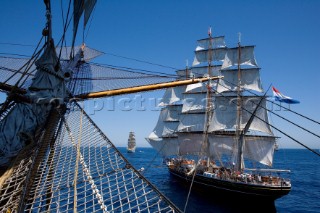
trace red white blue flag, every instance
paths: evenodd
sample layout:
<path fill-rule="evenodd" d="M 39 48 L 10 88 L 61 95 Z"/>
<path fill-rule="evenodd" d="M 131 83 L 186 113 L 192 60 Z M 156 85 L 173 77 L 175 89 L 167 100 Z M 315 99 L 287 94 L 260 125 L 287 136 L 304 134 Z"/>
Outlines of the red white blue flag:
<path fill-rule="evenodd" d="M 293 99 L 290 97 L 284 95 L 278 90 L 274 87 L 272 87 L 274 97 L 276 101 L 282 102 L 290 104 L 296 104 L 300 103 L 300 101 Z"/>

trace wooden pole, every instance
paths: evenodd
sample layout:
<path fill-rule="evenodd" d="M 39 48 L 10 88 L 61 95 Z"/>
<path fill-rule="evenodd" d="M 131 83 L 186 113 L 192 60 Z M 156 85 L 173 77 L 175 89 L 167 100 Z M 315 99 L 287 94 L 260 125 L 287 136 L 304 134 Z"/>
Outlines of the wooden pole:
<path fill-rule="evenodd" d="M 214 77 L 206 78 L 208 77 L 193 79 L 178 81 L 162 83 L 157 84 L 140 86 L 127 88 L 121 89 L 111 90 L 99 92 L 88 93 L 86 94 L 82 94 L 75 96 L 75 98 L 84 99 L 98 98 L 103 97 L 119 95 L 134 93 L 154 90 L 167 88 L 191 84 L 208 81 L 209 80 L 216 80 L 222 78 L 221 76 L 216 76 L 218 77 Z"/>

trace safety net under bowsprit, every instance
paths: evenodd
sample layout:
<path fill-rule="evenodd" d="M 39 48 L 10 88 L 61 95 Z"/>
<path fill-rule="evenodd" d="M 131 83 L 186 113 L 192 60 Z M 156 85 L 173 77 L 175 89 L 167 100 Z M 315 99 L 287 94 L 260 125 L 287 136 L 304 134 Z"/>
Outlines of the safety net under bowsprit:
<path fill-rule="evenodd" d="M 37 143 L 31 144 L 24 149 L 11 167 L 2 177 L 1 182 L 0 196 L 1 212 L 179 212 L 180 210 L 172 203 L 133 167 L 95 124 L 76 102 L 72 102 L 64 109 L 55 109 L 51 113 L 47 123 L 42 129 L 37 131 Z"/>

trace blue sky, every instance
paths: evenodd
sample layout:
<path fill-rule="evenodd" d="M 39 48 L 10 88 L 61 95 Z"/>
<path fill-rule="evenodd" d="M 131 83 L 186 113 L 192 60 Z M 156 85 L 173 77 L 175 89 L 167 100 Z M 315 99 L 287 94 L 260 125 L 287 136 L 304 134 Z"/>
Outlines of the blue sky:
<path fill-rule="evenodd" d="M 107 53 L 94 61 L 99 63 L 138 68 L 173 74 L 172 69 L 149 65 L 109 55 L 113 54 L 146 61 L 177 68 L 184 68 L 187 60 L 192 63 L 196 40 L 207 37 L 208 26 L 212 26 L 213 36 L 225 35 L 227 45 L 231 47 L 236 45 L 238 40 L 238 32 L 241 32 L 241 45 L 256 45 L 255 54 L 258 64 L 261 68 L 261 78 L 265 89 L 271 84 L 285 94 L 296 99 L 300 100 L 300 104 L 290 106 L 293 110 L 319 121 L 320 96 L 319 92 L 320 74 L 317 64 L 320 60 L 320 1 L 314 0 L 286 0 L 278 1 L 272 0 L 264 1 L 248 0 L 238 1 L 186 0 L 182 1 L 178 0 L 98 0 L 89 29 L 85 33 L 85 43 L 89 46 Z M 92 117 L 109 138 L 118 146 L 126 146 L 129 131 L 135 131 L 138 146 L 148 146 L 144 138 L 148 136 L 157 122 L 159 112 L 152 103 L 152 99 L 161 97 L 164 91 L 160 90 L 154 92 L 140 93 L 141 97 L 146 99 L 145 111 L 131 104 L 132 110 L 123 110 L 122 101 L 114 110 L 110 110 L 106 99 L 96 101 L 97 110 Z M 33 47 L 10 46 L 1 43 L 15 43 L 36 45 L 41 36 L 41 32 L 44 25 L 44 6 L 42 1 L 35 0 L 21 1 L 5 0 L 1 2 L 0 13 L 0 53 L 16 53 L 28 55 L 32 54 Z M 320 148 L 320 139 L 304 132 L 272 115 L 271 118 L 274 125 L 312 148 Z M 318 134 L 319 126 L 285 111 L 278 111 L 279 114 Z M 60 5 L 60 1 L 52 1 L 53 9 L 54 35 L 58 39 L 62 29 Z M 280 147 L 301 148 L 294 142 L 277 132 L 278 136 L 282 137 L 279 142 Z M 133 99 L 137 93 L 129 96 L 117 97 Z M 94 113 L 91 107 L 90 114 Z"/>

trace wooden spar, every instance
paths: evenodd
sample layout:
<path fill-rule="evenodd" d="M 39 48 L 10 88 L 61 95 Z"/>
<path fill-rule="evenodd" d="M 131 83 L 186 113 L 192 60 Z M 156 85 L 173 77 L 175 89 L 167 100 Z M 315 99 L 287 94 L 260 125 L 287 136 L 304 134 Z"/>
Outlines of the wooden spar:
<path fill-rule="evenodd" d="M 191 84 L 208 81 L 209 80 L 216 80 L 222 78 L 222 76 L 216 76 L 218 77 L 214 77 L 206 78 L 208 77 L 178 81 L 169 82 L 156 84 L 133 87 L 121 89 L 111 90 L 106 91 L 89 93 L 85 94 L 81 94 L 75 97 L 76 98 L 83 99 L 98 98 L 102 97 L 120 95 L 134 93 L 154 90 L 167 88 Z"/>
<path fill-rule="evenodd" d="M 169 82 L 150 85 L 148 85 L 133 87 L 121 89 L 111 90 L 106 91 L 83 94 L 78 95 L 74 98 L 85 99 L 96 98 L 110 96 L 120 95 L 134 93 L 138 92 L 155 90 L 160 89 L 185 85 L 196 83 L 203 82 L 210 80 L 216 80 L 224 77 L 222 76 L 218 76 L 216 77 L 212 77 L 208 78 L 206 77 L 202 78 L 190 79 L 186 80 Z M 18 101 L 19 100 L 25 102 L 30 102 L 27 97 L 22 96 L 28 92 L 24 89 L 11 86 L 11 85 L 0 83 L 0 90 L 3 90 L 9 92 L 14 91 L 15 95 L 13 96 L 16 97 Z"/>
<path fill-rule="evenodd" d="M 15 92 L 19 94 L 25 94 L 27 91 L 24 89 L 12 86 L 7 84 L 1 83 L 0 84 L 0 90 L 1 90 L 5 91 L 10 92 L 14 89 L 14 93 Z"/>

